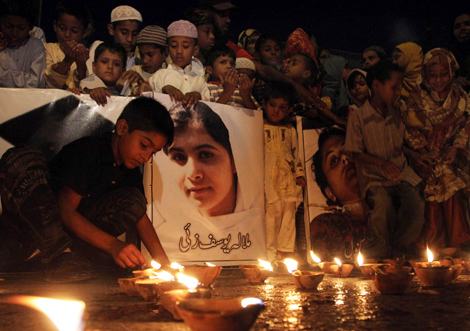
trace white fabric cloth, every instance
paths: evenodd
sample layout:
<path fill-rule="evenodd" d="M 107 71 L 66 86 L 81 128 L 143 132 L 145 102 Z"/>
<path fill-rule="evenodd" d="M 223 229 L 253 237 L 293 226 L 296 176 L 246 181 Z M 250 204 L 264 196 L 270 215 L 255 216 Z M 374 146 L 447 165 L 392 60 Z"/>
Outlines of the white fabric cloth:
<path fill-rule="evenodd" d="M 167 69 L 160 69 L 150 78 L 149 82 L 154 92 L 162 93 L 162 88 L 167 85 L 171 85 L 179 90 L 184 94 L 191 92 L 199 92 L 203 101 L 210 101 L 210 93 L 204 77 L 198 74 L 198 70 L 194 71 L 191 64 L 185 67 L 184 70 L 173 64 L 169 64 Z"/>
<path fill-rule="evenodd" d="M 274 202 L 267 205 L 266 212 L 266 233 L 267 253 L 268 261 L 274 261 L 278 251 L 285 252 L 294 252 L 296 232 L 295 224 L 296 204 L 295 202 L 287 202 L 280 200 Z"/>
<path fill-rule="evenodd" d="M 267 204 L 280 200 L 294 202 L 302 202 L 302 190 L 301 186 L 296 185 L 296 177 L 305 177 L 304 172 L 299 156 L 297 145 L 297 134 L 295 128 L 291 126 L 277 126 L 264 123 L 264 130 L 265 152 L 265 192 Z"/>
<path fill-rule="evenodd" d="M 8 47 L 0 52 L 0 87 L 36 88 L 45 88 L 45 83 L 44 73 L 46 66 L 46 55 L 43 43 L 39 39 L 33 38 L 29 38 L 24 44 L 17 48 L 13 49 Z"/>
<path fill-rule="evenodd" d="M 107 88 L 107 87 L 103 81 L 98 77 L 97 78 L 96 74 L 93 74 L 80 81 L 80 88 L 84 89 L 85 88 L 92 90 L 91 89 L 102 87 Z"/>

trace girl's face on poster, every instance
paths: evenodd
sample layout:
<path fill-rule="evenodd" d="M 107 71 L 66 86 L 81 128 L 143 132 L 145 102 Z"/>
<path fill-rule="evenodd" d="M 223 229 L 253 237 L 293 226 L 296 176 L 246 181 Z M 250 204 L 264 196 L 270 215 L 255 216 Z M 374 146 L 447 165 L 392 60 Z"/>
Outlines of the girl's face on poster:
<path fill-rule="evenodd" d="M 175 162 L 179 166 L 174 170 L 177 173 L 178 185 L 190 202 L 195 205 L 204 216 L 217 216 L 232 213 L 235 207 L 236 201 L 236 184 L 235 177 L 236 169 L 232 158 L 224 147 L 210 136 L 205 129 L 200 126 L 196 127 L 190 125 L 187 129 L 175 135 L 173 143 L 169 149 L 168 154 L 171 161 Z"/>
<path fill-rule="evenodd" d="M 322 168 L 328 182 L 328 186 L 326 191 L 330 199 L 335 201 L 339 200 L 342 204 L 357 200 L 359 196 L 359 190 L 356 172 L 355 165 L 344 151 L 345 136 L 333 136 L 325 141 L 322 146 Z"/>

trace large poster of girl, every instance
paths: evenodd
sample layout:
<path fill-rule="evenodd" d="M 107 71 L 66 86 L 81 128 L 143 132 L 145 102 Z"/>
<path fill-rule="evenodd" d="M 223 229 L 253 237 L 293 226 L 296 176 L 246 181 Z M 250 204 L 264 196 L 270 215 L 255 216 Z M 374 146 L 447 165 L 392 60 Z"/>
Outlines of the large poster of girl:
<path fill-rule="evenodd" d="M 344 129 L 337 127 L 330 128 L 308 129 L 302 130 L 305 155 L 305 164 L 307 183 L 307 189 L 305 197 L 306 222 L 308 250 L 312 250 L 323 261 L 333 261 L 334 257 L 338 257 L 343 261 L 353 259 L 364 242 L 366 231 L 366 223 L 367 207 L 365 201 L 361 197 L 354 163 L 344 151 L 344 145 L 346 133 Z"/>
<path fill-rule="evenodd" d="M 155 155 L 151 174 L 152 190 L 151 214 L 155 228 L 170 260 L 180 262 L 225 262 L 229 264 L 266 258 L 264 219 L 264 189 L 263 121 L 261 112 L 212 103 L 199 102 L 191 107 L 171 103 L 168 96 L 156 94 L 155 98 L 167 107 L 175 125 L 175 136 L 172 144 L 162 152 Z"/>

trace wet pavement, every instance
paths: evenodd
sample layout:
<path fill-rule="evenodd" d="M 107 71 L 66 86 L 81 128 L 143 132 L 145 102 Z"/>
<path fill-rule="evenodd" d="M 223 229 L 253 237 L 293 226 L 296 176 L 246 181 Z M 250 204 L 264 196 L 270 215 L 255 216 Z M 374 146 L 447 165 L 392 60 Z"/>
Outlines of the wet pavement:
<path fill-rule="evenodd" d="M 221 298 L 242 296 L 260 298 L 264 301 L 266 309 L 262 311 L 251 330 L 465 330 L 470 327 L 470 275 L 462 275 L 447 287 L 438 289 L 424 288 L 418 279 L 414 277 L 408 290 L 402 295 L 381 295 L 375 289 L 372 281 L 363 277 L 359 270 L 355 269 L 349 278 L 337 278 L 327 274 L 316 291 L 297 291 L 290 274 L 276 274 L 266 280 L 265 284 L 251 286 L 238 269 L 224 269 L 212 286 L 212 296 Z M 0 274 L 0 299 L 13 294 L 33 295 L 53 298 L 82 300 L 86 303 L 85 330 L 167 330 L 176 331 L 189 329 L 183 322 L 175 321 L 168 312 L 160 311 L 157 303 L 149 303 L 138 297 L 130 297 L 121 292 L 116 277 L 106 276 L 80 283 L 70 284 L 52 284 L 45 282 L 41 274 Z M 13 305 L 0 305 L 0 330 L 56 330 L 43 314 L 24 307 Z"/>

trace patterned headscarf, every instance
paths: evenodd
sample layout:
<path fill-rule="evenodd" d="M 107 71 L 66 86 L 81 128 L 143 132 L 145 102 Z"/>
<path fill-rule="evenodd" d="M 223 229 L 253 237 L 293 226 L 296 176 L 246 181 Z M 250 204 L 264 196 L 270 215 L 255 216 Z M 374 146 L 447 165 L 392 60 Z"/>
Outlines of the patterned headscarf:
<path fill-rule="evenodd" d="M 421 76 L 421 80 L 430 90 L 430 87 L 426 79 L 427 78 L 426 71 L 433 65 L 438 63 L 442 66 L 448 68 L 450 74 L 451 82 L 454 80 L 456 72 L 460 68 L 455 57 L 452 53 L 447 50 L 443 48 L 435 48 L 426 53 L 424 57 L 423 64 L 423 68 Z"/>
<path fill-rule="evenodd" d="M 246 49 L 248 42 L 252 36 L 256 35 L 260 35 L 262 34 L 258 31 L 254 29 L 246 29 L 241 32 L 238 39 L 238 45 L 244 49 Z"/>
<path fill-rule="evenodd" d="M 309 37 L 305 31 L 298 27 L 294 32 L 291 33 L 287 40 L 286 45 L 284 49 L 284 66 L 287 59 L 296 54 L 303 54 L 313 59 L 314 63 L 318 65 L 318 64 L 313 45 Z"/>
<path fill-rule="evenodd" d="M 423 56 L 422 48 L 415 43 L 411 42 L 407 42 L 394 47 L 401 51 L 404 55 L 405 71 L 403 85 L 401 94 L 402 98 L 406 100 L 414 86 L 416 86 L 418 79 L 421 73 L 422 68 Z"/>

